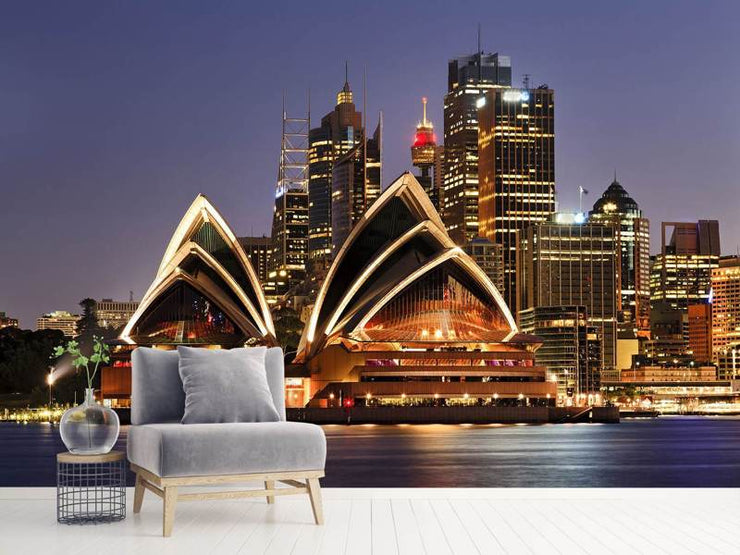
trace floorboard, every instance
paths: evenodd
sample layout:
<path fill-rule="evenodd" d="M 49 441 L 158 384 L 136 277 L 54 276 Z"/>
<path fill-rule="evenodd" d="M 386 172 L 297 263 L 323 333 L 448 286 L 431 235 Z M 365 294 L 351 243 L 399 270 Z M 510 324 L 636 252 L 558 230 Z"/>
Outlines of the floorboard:
<path fill-rule="evenodd" d="M 740 555 L 738 544 L 740 533 L 740 496 L 736 490 L 624 489 L 324 489 L 325 526 L 315 526 L 307 496 L 282 497 L 269 506 L 263 498 L 178 503 L 172 538 L 161 538 L 161 499 L 147 494 L 140 515 L 132 515 L 133 490 L 128 491 L 128 515 L 123 522 L 93 526 L 68 526 L 56 524 L 55 492 L 53 488 L 0 488 L 0 553 L 52 553 L 179 554 L 356 555 L 404 555 L 538 553 L 575 555 L 597 553 L 694 554 L 715 553 Z"/>

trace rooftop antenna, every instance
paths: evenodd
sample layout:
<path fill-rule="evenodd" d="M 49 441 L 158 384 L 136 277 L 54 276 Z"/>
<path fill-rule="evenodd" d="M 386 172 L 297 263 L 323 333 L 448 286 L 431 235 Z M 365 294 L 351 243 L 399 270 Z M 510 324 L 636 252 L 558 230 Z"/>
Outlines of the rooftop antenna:
<path fill-rule="evenodd" d="M 618 181 L 617 180 L 617 171 L 615 167 L 614 172 L 614 182 Z"/>
<path fill-rule="evenodd" d="M 523 76 L 522 82 L 524 90 L 525 89 L 529 89 L 530 87 L 531 74 L 527 73 L 526 72 Z"/>
<path fill-rule="evenodd" d="M 383 116 L 383 112 L 381 109 L 379 112 L 379 131 L 378 147 L 380 155 L 380 160 L 379 158 L 380 166 L 380 186 L 382 190 L 383 176 Z"/>
<path fill-rule="evenodd" d="M 478 22 L 477 37 L 477 43 L 478 65 L 478 81 L 482 80 L 482 62 L 481 39 L 481 26 Z"/>
<path fill-rule="evenodd" d="M 133 302 L 133 292 L 131 289 L 129 292 L 129 302 Z"/>
<path fill-rule="evenodd" d="M 348 83 L 348 60 L 345 60 L 345 84 Z"/>
<path fill-rule="evenodd" d="M 578 187 L 579 193 L 579 213 L 583 214 L 583 210 L 582 205 L 583 196 L 588 194 L 588 190 L 587 190 L 581 186 Z"/>
<path fill-rule="evenodd" d="M 367 117 L 366 94 L 366 64 L 363 68 L 363 111 L 362 115 L 363 129 L 363 178 L 364 182 L 363 191 L 363 210 L 367 210 L 367 134 Z"/>

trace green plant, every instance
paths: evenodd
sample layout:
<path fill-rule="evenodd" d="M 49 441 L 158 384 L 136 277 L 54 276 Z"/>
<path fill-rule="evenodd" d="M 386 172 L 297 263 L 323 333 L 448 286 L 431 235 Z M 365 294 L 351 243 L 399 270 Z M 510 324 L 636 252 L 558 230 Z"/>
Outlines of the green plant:
<path fill-rule="evenodd" d="M 88 388 L 93 389 L 93 381 L 96 375 L 101 362 L 107 364 L 110 360 L 110 347 L 104 342 L 102 337 L 97 336 L 93 336 L 93 340 L 92 353 L 89 357 L 82 353 L 78 342 L 72 339 L 65 344 L 57 346 L 54 351 L 53 357 L 58 358 L 68 354 L 71 358 L 71 364 L 78 372 L 84 368 L 87 378 Z M 92 374 L 90 372 L 90 363 L 94 363 Z"/>

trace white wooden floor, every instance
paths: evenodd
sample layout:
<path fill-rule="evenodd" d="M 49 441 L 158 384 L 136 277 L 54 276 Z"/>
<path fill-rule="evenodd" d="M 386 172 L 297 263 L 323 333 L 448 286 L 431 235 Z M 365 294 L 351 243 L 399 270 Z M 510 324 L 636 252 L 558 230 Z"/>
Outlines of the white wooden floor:
<path fill-rule="evenodd" d="M 161 501 L 148 492 L 140 516 L 131 514 L 132 491 L 129 491 L 127 520 L 119 523 L 84 527 L 59 525 L 55 520 L 54 488 L 0 488 L 0 553 L 76 553 L 133 554 L 204 553 L 402 555 L 421 553 L 433 554 L 544 553 L 651 553 L 740 554 L 740 490 L 602 489 L 324 489 L 325 526 L 314 526 L 307 496 L 282 497 L 269 507 L 264 500 L 227 500 L 178 503 L 173 537 L 161 538 Z"/>

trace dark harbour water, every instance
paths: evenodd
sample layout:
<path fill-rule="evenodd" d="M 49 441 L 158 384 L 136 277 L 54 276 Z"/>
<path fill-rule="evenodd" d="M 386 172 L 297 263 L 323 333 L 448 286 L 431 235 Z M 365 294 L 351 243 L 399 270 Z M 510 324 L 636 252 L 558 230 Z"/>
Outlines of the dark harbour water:
<path fill-rule="evenodd" d="M 740 417 L 663 417 L 656 419 L 628 419 L 616 424 L 488 425 L 410 425 L 402 426 L 364 425 L 350 426 L 331 425 L 324 428 L 328 439 L 328 460 L 323 485 L 330 487 L 740 487 Z M 55 486 L 55 453 L 64 450 L 57 428 L 46 424 L 28 424 L 0 423 L 0 486 Z M 126 431 L 124 427 L 117 449 L 125 449 Z"/>

